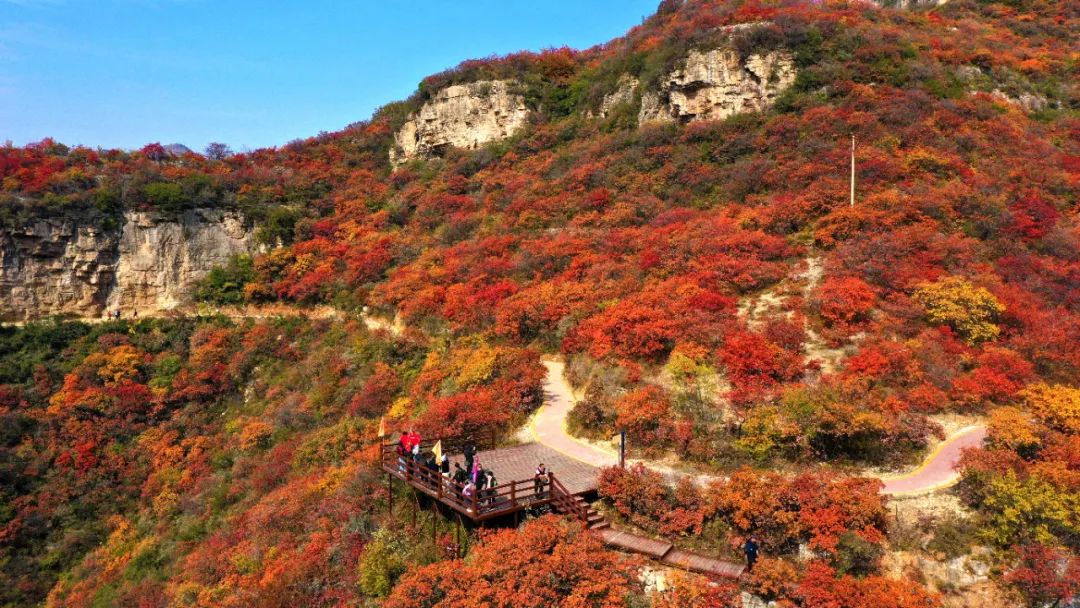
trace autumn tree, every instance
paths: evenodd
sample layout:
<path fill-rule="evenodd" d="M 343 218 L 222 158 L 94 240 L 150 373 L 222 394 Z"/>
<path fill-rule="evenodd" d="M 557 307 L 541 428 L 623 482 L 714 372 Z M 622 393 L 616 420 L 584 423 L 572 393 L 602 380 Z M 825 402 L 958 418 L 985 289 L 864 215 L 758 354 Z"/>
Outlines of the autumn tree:
<path fill-rule="evenodd" d="M 1018 547 L 1016 551 L 1019 560 L 1017 564 L 1005 574 L 1005 580 L 1017 587 L 1032 608 L 1066 605 L 1080 595 L 1080 558 L 1067 552 L 1040 544 L 1031 544 Z"/>
<path fill-rule="evenodd" d="M 924 283 L 917 288 L 913 298 L 922 305 L 930 323 L 948 325 L 970 342 L 974 343 L 997 339 L 1001 329 L 995 323 L 999 315 L 1005 310 L 1003 305 L 985 288 L 975 286 L 963 277 L 947 277 L 932 283 Z"/>
<path fill-rule="evenodd" d="M 637 567 L 633 561 L 604 547 L 601 540 L 578 525 L 568 523 L 554 516 L 547 516 L 530 522 L 516 530 L 503 530 L 484 535 L 465 559 L 449 560 L 413 569 L 403 575 L 386 601 L 387 608 L 426 608 L 460 606 L 532 607 L 539 608 L 557 605 L 568 605 L 616 608 L 624 605 L 629 595 L 641 592 L 641 583 L 636 579 Z"/>

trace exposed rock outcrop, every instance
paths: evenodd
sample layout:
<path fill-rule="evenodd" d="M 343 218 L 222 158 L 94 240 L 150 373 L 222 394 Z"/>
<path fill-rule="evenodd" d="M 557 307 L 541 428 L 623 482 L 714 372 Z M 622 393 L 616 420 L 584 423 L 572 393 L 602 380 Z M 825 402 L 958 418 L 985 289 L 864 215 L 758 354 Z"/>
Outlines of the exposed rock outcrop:
<path fill-rule="evenodd" d="M 440 155 L 447 147 L 474 149 L 487 142 L 509 137 L 525 125 L 529 114 L 523 96 L 512 91 L 515 82 L 506 80 L 475 82 L 447 87 L 441 90 L 412 115 L 395 135 L 395 146 L 390 149 L 390 162 L 396 166 L 418 157 L 423 158 Z"/>
<path fill-rule="evenodd" d="M 59 314 L 82 316 L 98 315 L 103 310 L 114 280 L 118 251 L 119 233 L 83 223 L 79 218 L 39 218 L 18 229 L 6 231 L 0 236 L 0 320 L 23 320 Z"/>
<path fill-rule="evenodd" d="M 762 54 L 752 54 L 742 60 L 734 48 L 719 48 L 704 52 L 692 50 L 688 55 L 684 66 L 671 72 L 661 83 L 658 90 L 644 93 L 638 118 L 640 123 L 655 121 L 685 121 L 722 119 L 740 112 L 763 110 L 772 105 L 778 95 L 794 83 L 796 72 L 792 56 L 785 51 L 773 51 Z"/>
<path fill-rule="evenodd" d="M 253 233 L 239 214 L 210 209 L 197 209 L 183 214 L 178 221 L 160 222 L 151 213 L 127 213 L 119 241 L 119 251 L 114 292 L 110 295 L 109 306 L 123 309 L 158 310 L 172 309 L 190 299 L 190 288 L 213 267 L 223 265 L 234 255 L 251 252 L 254 247 Z"/>
<path fill-rule="evenodd" d="M 631 76 L 625 74 L 618 79 L 616 90 L 609 94 L 604 96 L 599 108 L 598 115 L 603 118 L 608 117 L 613 109 L 620 105 L 632 102 L 635 94 L 639 85 L 639 80 Z"/>
<path fill-rule="evenodd" d="M 233 254 L 251 252 L 255 247 L 253 232 L 242 217 L 235 213 L 212 209 L 195 209 L 167 219 L 144 212 L 127 212 L 117 227 L 108 229 L 77 215 L 36 218 L 25 227 L 0 233 L 0 321 L 26 320 L 54 315 L 94 317 L 118 307 L 128 314 L 133 310 L 148 313 L 171 309 L 189 300 L 193 284 L 215 266 L 224 264 Z"/>

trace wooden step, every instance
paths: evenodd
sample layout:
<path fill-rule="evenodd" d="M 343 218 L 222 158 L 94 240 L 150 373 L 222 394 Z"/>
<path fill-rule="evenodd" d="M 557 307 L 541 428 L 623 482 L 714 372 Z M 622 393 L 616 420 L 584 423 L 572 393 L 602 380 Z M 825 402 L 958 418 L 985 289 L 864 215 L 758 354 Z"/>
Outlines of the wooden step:
<path fill-rule="evenodd" d="M 605 520 L 603 520 L 594 523 L 590 523 L 587 527 L 592 530 L 601 530 L 610 528 L 610 523 Z"/>

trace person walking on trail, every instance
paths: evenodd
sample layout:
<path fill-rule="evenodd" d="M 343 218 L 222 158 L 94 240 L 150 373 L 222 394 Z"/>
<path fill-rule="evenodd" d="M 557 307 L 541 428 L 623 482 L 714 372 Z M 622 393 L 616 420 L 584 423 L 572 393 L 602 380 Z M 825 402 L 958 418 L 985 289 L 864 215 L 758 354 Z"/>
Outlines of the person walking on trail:
<path fill-rule="evenodd" d="M 755 537 L 751 535 L 745 542 L 743 550 L 745 554 L 747 565 L 746 570 L 748 573 L 752 571 L 754 565 L 758 558 L 759 546 Z"/>
<path fill-rule="evenodd" d="M 534 477 L 534 492 L 537 498 L 541 498 L 543 495 L 545 483 L 548 473 L 544 463 L 539 463 L 536 469 Z"/>

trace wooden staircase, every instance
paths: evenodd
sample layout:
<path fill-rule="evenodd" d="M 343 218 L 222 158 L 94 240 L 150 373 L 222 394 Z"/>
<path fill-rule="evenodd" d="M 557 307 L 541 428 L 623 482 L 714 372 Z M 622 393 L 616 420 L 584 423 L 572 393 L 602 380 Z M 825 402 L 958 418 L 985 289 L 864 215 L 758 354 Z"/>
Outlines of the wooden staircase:
<path fill-rule="evenodd" d="M 556 478 L 551 476 L 551 487 L 553 499 L 551 504 L 555 511 L 582 522 L 589 529 L 595 531 L 606 544 L 622 550 L 643 555 L 669 566 L 713 576 L 737 579 L 742 574 L 744 569 L 742 565 L 677 549 L 668 541 L 654 539 L 627 532 L 615 530 L 606 519 L 581 496 L 568 494 Z"/>
<path fill-rule="evenodd" d="M 601 530 L 610 528 L 610 524 L 603 515 L 602 515 L 590 504 L 585 499 L 580 496 L 574 495 L 573 499 L 576 504 L 575 509 L 575 513 L 580 513 L 584 510 L 585 516 L 584 521 L 586 528 L 593 530 Z"/>

